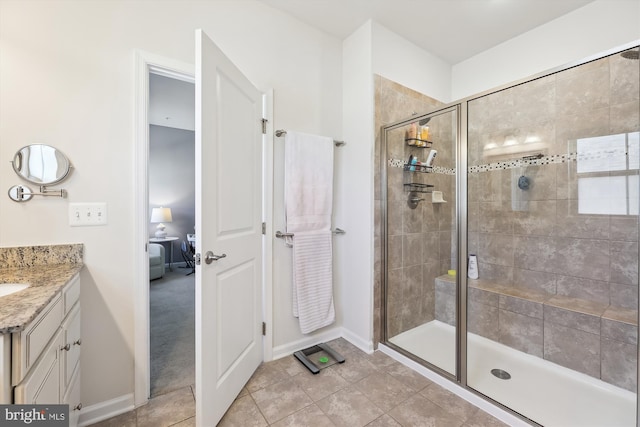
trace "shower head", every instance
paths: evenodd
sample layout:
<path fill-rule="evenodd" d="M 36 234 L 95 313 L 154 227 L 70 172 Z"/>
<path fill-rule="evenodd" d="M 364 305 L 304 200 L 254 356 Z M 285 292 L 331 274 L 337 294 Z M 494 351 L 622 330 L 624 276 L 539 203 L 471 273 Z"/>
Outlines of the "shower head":
<path fill-rule="evenodd" d="M 431 119 L 431 117 L 430 117 L 422 119 L 418 122 L 420 126 L 423 126 L 427 124 Z"/>
<path fill-rule="evenodd" d="M 625 51 L 619 54 L 624 58 L 634 60 L 638 60 L 640 56 L 639 50 L 637 49 L 631 49 Z"/>

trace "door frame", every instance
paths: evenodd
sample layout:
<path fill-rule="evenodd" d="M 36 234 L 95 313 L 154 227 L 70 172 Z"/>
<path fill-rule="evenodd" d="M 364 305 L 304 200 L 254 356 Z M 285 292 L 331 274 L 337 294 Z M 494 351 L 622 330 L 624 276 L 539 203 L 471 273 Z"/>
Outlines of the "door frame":
<path fill-rule="evenodd" d="M 148 200 L 149 186 L 148 170 L 149 166 L 149 77 L 151 73 L 195 84 L 195 65 L 140 50 L 136 50 L 134 54 L 135 58 L 134 119 L 134 190 L 133 194 L 134 218 L 133 247 L 135 271 L 134 276 L 135 282 L 133 287 L 134 297 L 134 406 L 138 407 L 147 403 L 150 397 L 150 329 L 148 252 L 149 224 Z M 273 356 L 272 276 L 272 258 L 273 236 L 272 227 L 273 205 L 273 90 L 265 90 L 263 98 L 263 109 L 267 124 L 267 130 L 263 152 L 263 220 L 266 224 L 266 232 L 263 241 L 263 321 L 267 324 L 266 333 L 263 339 L 263 359 L 268 362 Z"/>

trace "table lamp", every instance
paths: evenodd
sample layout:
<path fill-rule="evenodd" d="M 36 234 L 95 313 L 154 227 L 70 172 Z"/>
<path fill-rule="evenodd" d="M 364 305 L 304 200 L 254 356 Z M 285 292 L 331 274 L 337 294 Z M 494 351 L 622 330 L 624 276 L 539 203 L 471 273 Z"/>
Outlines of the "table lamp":
<path fill-rule="evenodd" d="M 158 207 L 160 208 L 153 208 L 150 222 L 153 223 L 158 223 L 157 228 L 155 235 L 156 238 L 166 238 L 167 234 L 165 230 L 165 225 L 162 223 L 168 222 L 172 222 L 172 216 L 170 208 Z"/>

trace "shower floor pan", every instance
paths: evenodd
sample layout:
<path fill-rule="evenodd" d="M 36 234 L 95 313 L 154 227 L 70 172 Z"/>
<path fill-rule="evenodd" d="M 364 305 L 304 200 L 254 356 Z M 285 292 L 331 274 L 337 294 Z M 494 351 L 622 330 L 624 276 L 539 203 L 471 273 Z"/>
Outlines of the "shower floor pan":
<path fill-rule="evenodd" d="M 468 334 L 468 386 L 544 426 L 579 427 L 593 426 L 624 427 L 636 426 L 636 394 L 534 356 L 527 354 L 474 334 Z M 390 342 L 431 363 L 451 373 L 455 372 L 455 328 L 439 321 L 432 321 L 391 338 Z M 496 369 L 507 372 L 511 379 L 501 379 L 490 372 Z"/>

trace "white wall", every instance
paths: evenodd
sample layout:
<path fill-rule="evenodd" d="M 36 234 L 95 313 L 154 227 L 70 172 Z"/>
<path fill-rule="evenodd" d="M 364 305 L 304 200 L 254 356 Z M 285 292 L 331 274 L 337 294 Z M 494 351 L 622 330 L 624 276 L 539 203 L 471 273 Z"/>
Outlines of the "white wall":
<path fill-rule="evenodd" d="M 336 193 L 335 222 L 338 226 L 346 230 L 347 234 L 334 238 L 335 260 L 335 267 L 342 302 L 343 326 L 346 337 L 366 351 L 372 348 L 373 272 L 373 192 L 374 136 L 373 132 L 374 108 L 374 92 L 372 68 L 372 23 L 368 22 L 343 41 L 343 134 L 346 145 L 336 150 Z"/>
<path fill-rule="evenodd" d="M 348 145 L 336 150 L 336 183 L 335 224 L 347 230 L 347 234 L 334 239 L 336 281 L 341 307 L 343 329 L 345 336 L 365 350 L 372 348 L 373 326 L 374 206 L 374 115 L 375 107 L 373 74 L 377 74 L 447 103 L 451 96 L 451 67 L 442 60 L 410 43 L 377 23 L 369 21 L 343 41 L 343 136 Z"/>
<path fill-rule="evenodd" d="M 446 103 L 452 100 L 451 95 L 451 75 L 452 67 L 447 62 L 407 41 L 374 21 L 372 25 L 372 39 L 373 53 L 372 68 L 374 73 L 401 84 L 414 90 Z M 421 111 L 417 113 L 425 113 Z"/>
<path fill-rule="evenodd" d="M 453 66 L 453 99 L 459 99 L 548 70 L 589 57 L 619 46 L 635 41 L 640 41 L 640 2 L 636 0 L 597 0 L 573 12 L 563 16 Z"/>
<path fill-rule="evenodd" d="M 203 28 L 256 86 L 263 89 L 274 88 L 274 126 L 339 136 L 341 129 L 341 41 L 313 29 L 256 1 L 94 1 L 56 0 L 46 1 L 2 0 L 0 6 L 0 164 L 6 165 L 18 148 L 29 143 L 42 142 L 56 146 L 68 155 L 76 170 L 64 186 L 69 192 L 69 199 L 35 198 L 26 204 L 18 204 L 0 196 L 0 245 L 7 246 L 80 242 L 85 244 L 85 267 L 82 277 L 83 332 L 82 375 L 83 403 L 85 407 L 133 393 L 134 381 L 134 287 L 147 285 L 134 282 L 134 251 L 144 250 L 133 246 L 134 178 L 134 50 L 138 49 L 189 63 L 194 63 L 194 29 Z M 66 223 L 69 202 L 107 202 L 109 224 L 101 227 L 70 228 Z M 282 343 L 295 339 L 295 319 L 289 316 L 279 319 L 273 330 L 287 331 L 278 338 Z M 0 168 L 0 189 L 20 182 L 9 166 Z M 290 291 L 288 287 L 275 289 L 274 300 L 281 300 Z"/>

